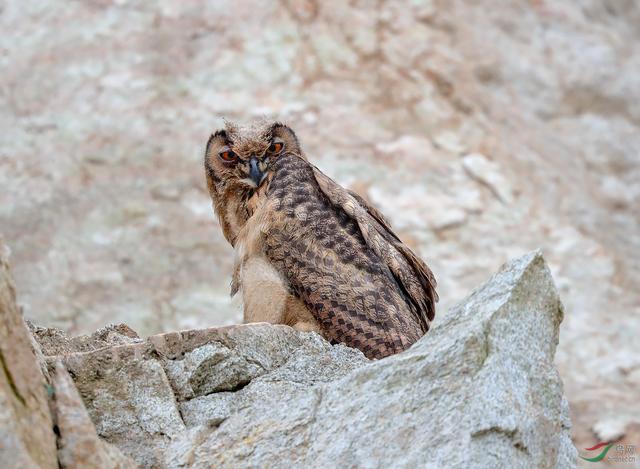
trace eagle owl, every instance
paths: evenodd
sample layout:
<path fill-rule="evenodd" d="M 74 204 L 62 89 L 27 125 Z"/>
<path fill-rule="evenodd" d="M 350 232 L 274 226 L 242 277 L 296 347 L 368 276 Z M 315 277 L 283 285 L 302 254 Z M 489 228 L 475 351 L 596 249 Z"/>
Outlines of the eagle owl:
<path fill-rule="evenodd" d="M 233 295 L 240 291 L 242 295 L 245 322 L 266 322 L 289 325 L 298 330 L 317 332 L 333 343 L 342 343 L 359 349 L 369 358 L 381 358 L 405 350 L 427 332 L 435 314 L 436 282 L 430 269 L 396 235 L 383 215 L 360 196 L 340 186 L 308 161 L 294 132 L 282 123 L 264 123 L 243 127 L 227 122 L 224 129 L 216 131 L 208 140 L 205 155 L 205 169 L 208 188 L 225 237 L 234 248 L 236 256 L 231 288 Z"/>

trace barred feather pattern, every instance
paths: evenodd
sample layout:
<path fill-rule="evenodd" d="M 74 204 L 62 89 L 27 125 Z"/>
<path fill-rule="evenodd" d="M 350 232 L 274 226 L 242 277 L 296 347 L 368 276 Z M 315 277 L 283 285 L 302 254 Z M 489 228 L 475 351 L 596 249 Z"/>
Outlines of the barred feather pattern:
<path fill-rule="evenodd" d="M 291 292 L 302 300 L 321 326 L 326 337 L 334 343 L 342 343 L 360 349 L 368 358 L 381 358 L 405 350 L 427 332 L 435 314 L 436 282 L 431 270 L 397 237 L 384 217 L 362 198 L 340 186 L 307 161 L 296 154 L 285 154 L 278 158 L 274 165 L 266 196 L 274 210 L 267 233 L 263 233 L 263 243 L 266 256 L 288 281 Z"/>

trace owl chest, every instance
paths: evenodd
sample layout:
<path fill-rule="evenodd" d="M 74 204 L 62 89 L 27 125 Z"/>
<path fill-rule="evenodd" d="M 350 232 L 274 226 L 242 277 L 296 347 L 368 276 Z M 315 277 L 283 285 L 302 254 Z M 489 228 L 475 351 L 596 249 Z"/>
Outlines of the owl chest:
<path fill-rule="evenodd" d="M 235 248 L 235 266 L 234 281 L 237 282 L 236 288 L 241 292 L 245 322 L 261 322 L 282 323 L 289 293 L 288 283 L 280 272 L 274 267 L 265 254 L 263 239 L 268 232 L 271 219 L 269 207 L 261 206 L 247 222 L 242 230 Z"/>
<path fill-rule="evenodd" d="M 323 334 L 322 328 L 313 315 L 301 299 L 291 294 L 288 283 L 265 255 L 254 255 L 245 258 L 239 267 L 239 278 L 243 308 L 243 319 L 245 323 L 264 322 L 275 324 L 285 324 L 302 331 L 313 331 Z"/>
<path fill-rule="evenodd" d="M 254 255 L 244 259 L 239 268 L 239 280 L 244 312 L 244 322 L 260 322 L 283 323 L 287 300 L 289 294 L 285 280 L 264 255 Z"/>

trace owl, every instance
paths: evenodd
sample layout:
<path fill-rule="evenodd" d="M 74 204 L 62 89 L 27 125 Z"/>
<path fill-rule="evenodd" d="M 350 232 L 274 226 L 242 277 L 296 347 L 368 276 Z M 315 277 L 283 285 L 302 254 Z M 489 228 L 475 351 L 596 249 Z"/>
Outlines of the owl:
<path fill-rule="evenodd" d="M 265 322 L 288 325 L 302 331 L 315 331 L 333 343 L 342 343 L 361 350 L 369 359 L 378 359 L 405 350 L 427 332 L 435 313 L 436 281 L 429 267 L 394 233 L 385 217 L 361 196 L 342 187 L 308 161 L 293 130 L 285 124 L 265 122 L 243 127 L 227 121 L 225 128 L 212 134 L 207 143 L 204 162 L 206 178 L 214 209 L 225 237 L 235 251 L 234 271 L 231 282 L 231 294 L 241 293 L 245 322 Z"/>

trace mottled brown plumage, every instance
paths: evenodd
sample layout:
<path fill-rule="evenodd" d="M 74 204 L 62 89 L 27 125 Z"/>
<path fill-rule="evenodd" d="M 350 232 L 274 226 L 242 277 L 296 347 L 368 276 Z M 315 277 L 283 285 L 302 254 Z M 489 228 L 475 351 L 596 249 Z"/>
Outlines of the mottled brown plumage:
<path fill-rule="evenodd" d="M 369 358 L 379 358 L 405 350 L 427 331 L 435 313 L 436 282 L 429 268 L 395 234 L 381 213 L 358 195 L 343 188 L 307 161 L 292 130 L 280 123 L 258 125 L 245 129 L 229 124 L 211 137 L 207 145 L 205 166 L 210 193 L 225 236 L 236 250 L 236 267 L 232 282 L 232 293 L 242 290 L 246 322 L 263 321 L 288 324 L 300 330 L 315 330 L 333 342 L 340 342 L 359 349 Z"/>

